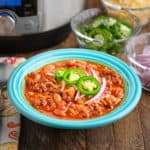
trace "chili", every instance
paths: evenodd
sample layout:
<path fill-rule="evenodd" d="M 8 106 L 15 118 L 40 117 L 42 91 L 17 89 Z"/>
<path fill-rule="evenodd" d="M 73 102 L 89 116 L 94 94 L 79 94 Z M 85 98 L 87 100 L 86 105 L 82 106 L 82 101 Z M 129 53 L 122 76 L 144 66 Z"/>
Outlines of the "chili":
<path fill-rule="evenodd" d="M 71 59 L 60 62 L 57 62 L 49 65 L 54 69 L 51 69 L 46 65 L 37 70 L 30 73 L 25 77 L 25 85 L 24 94 L 26 99 L 30 104 L 34 108 L 38 111 L 42 113 L 51 117 L 54 117 L 62 119 L 69 119 L 74 120 L 95 118 L 106 114 L 112 111 L 120 105 L 124 98 L 125 92 L 125 86 L 122 77 L 116 72 L 112 69 L 108 67 L 101 64 L 96 63 L 82 60 L 74 60 Z M 47 75 L 47 72 L 53 75 L 51 76 Z M 59 74 L 57 78 L 57 73 Z"/>

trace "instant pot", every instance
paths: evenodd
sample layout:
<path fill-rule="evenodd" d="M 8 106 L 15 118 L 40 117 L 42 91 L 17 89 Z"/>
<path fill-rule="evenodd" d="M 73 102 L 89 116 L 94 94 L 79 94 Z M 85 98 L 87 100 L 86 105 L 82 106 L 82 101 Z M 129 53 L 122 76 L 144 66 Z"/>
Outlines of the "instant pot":
<path fill-rule="evenodd" d="M 86 4 L 86 0 L 31 0 L 0 0 L 0 53 L 11 52 L 9 53 L 17 52 L 15 53 L 32 51 L 49 47 L 59 42 L 67 36 L 69 30 L 70 24 L 70 19 L 75 15 L 85 8 Z"/>

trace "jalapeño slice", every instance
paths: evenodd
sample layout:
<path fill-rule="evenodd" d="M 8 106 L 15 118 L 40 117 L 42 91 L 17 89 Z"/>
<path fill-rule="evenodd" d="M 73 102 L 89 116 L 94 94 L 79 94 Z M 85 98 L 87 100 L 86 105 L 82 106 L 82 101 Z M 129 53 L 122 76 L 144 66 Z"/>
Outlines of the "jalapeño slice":
<path fill-rule="evenodd" d="M 55 72 L 55 78 L 58 80 L 62 80 L 63 78 L 64 72 L 67 70 L 62 68 L 61 69 L 57 69 Z"/>
<path fill-rule="evenodd" d="M 70 69 L 66 71 L 65 72 L 63 76 L 63 80 L 68 84 L 69 84 L 73 85 L 77 83 L 77 82 L 81 77 L 86 76 L 86 74 L 83 70 L 74 68 L 72 69 Z"/>
<path fill-rule="evenodd" d="M 94 95 L 98 93 L 100 89 L 100 87 L 101 87 L 99 82 L 95 77 L 91 76 L 84 76 L 80 78 L 77 84 L 78 91 L 82 94 L 87 95 Z"/>

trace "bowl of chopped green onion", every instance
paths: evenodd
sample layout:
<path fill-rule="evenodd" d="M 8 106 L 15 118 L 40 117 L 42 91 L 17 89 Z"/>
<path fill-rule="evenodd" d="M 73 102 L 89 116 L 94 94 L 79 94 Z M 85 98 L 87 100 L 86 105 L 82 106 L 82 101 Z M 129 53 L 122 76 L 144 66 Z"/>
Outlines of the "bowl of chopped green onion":
<path fill-rule="evenodd" d="M 71 27 L 74 33 L 75 34 L 80 47 L 102 51 L 113 55 L 117 55 L 123 53 L 126 42 L 128 40 L 133 36 L 138 34 L 141 30 L 141 26 L 140 22 L 137 17 L 128 11 L 124 10 L 117 10 L 111 9 L 103 10 L 99 8 L 92 8 L 83 11 L 71 19 Z"/>

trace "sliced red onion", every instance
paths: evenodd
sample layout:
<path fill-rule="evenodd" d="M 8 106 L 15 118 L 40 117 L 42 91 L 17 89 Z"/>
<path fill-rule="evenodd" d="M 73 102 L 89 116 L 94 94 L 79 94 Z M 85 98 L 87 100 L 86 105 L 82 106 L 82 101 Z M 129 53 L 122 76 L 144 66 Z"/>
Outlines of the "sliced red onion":
<path fill-rule="evenodd" d="M 143 54 L 140 54 L 134 55 L 135 60 L 140 64 L 135 64 L 133 63 L 132 65 L 134 69 L 135 69 L 141 80 L 144 88 L 145 87 L 148 89 L 150 89 L 150 45 L 149 45 L 145 47 L 143 51 Z"/>
<path fill-rule="evenodd" d="M 150 85 L 150 71 L 145 72 L 147 71 L 144 72 L 139 74 L 140 77 L 144 83 L 149 83 Z"/>
<path fill-rule="evenodd" d="M 87 76 L 91 76 L 90 75 L 87 71 L 85 72 Z"/>
<path fill-rule="evenodd" d="M 80 94 L 80 92 L 78 90 L 75 97 L 75 101 L 79 98 Z"/>
<path fill-rule="evenodd" d="M 65 88 L 66 85 L 64 81 L 62 81 L 61 93 L 62 92 L 63 92 Z"/>
<path fill-rule="evenodd" d="M 144 67 L 149 67 L 150 65 L 150 55 L 149 54 L 145 55 L 147 54 L 137 54 L 139 55 L 135 55 L 135 57 L 136 61 L 140 63 L 140 64 L 146 66 Z"/>
<path fill-rule="evenodd" d="M 79 98 L 82 98 L 86 95 L 80 95 Z"/>
<path fill-rule="evenodd" d="M 144 62 L 141 64 L 144 66 L 146 66 L 150 68 L 150 63 Z"/>
<path fill-rule="evenodd" d="M 76 101 L 79 99 L 83 98 L 85 95 L 81 95 L 79 91 L 76 93 L 75 100 Z"/>
<path fill-rule="evenodd" d="M 96 72 L 93 68 L 94 67 L 90 67 L 90 69 L 92 73 L 93 76 L 99 81 L 100 80 Z"/>
<path fill-rule="evenodd" d="M 50 76 L 54 76 L 54 73 L 48 72 L 50 73 L 45 73 Z"/>
<path fill-rule="evenodd" d="M 143 50 L 143 54 L 147 54 L 146 55 L 148 54 L 149 56 L 150 52 L 150 45 L 146 45 L 148 46 L 145 46 Z"/>
<path fill-rule="evenodd" d="M 67 111 L 72 103 L 73 102 L 69 102 L 67 106 L 63 112 L 67 112 Z"/>
<path fill-rule="evenodd" d="M 148 60 L 146 59 L 150 59 L 150 54 L 139 54 L 135 56 L 136 60 L 137 60 L 141 61 L 139 60 L 144 61 L 146 60 L 144 59 Z"/>
<path fill-rule="evenodd" d="M 84 104 L 86 104 L 97 101 L 98 100 L 101 98 L 106 88 L 106 79 L 104 78 L 102 78 L 102 85 L 100 90 L 98 94 L 93 97 Z"/>

